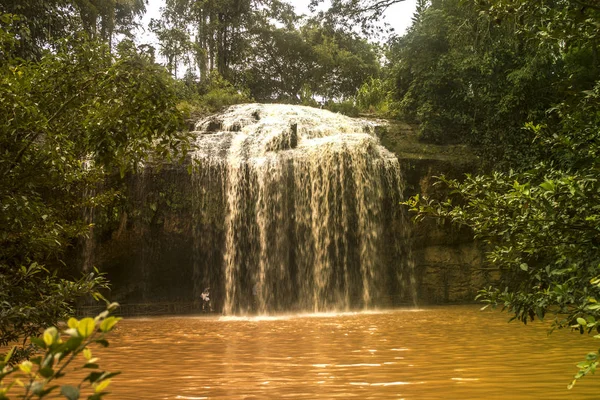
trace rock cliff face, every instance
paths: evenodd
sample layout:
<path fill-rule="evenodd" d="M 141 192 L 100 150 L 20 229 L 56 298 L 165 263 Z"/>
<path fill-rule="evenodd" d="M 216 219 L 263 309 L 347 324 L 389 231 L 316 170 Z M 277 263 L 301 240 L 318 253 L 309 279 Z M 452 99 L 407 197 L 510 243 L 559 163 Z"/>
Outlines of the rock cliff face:
<path fill-rule="evenodd" d="M 412 256 L 415 264 L 414 268 L 418 299 L 421 303 L 434 303 L 473 302 L 477 291 L 497 279 L 498 272 L 486 266 L 483 249 L 478 243 L 474 242 L 471 232 L 467 229 L 429 220 L 412 226 Z M 442 195 L 443 188 L 434 185 L 437 176 L 444 175 L 450 178 L 461 178 L 467 173 L 477 173 L 479 162 L 466 146 L 449 145 L 445 146 L 419 143 L 414 129 L 408 125 L 396 122 L 390 122 L 385 129 L 378 130 L 383 145 L 395 154 L 399 160 L 404 179 L 404 198 L 417 194 L 431 196 Z"/>
<path fill-rule="evenodd" d="M 478 289 L 495 276 L 485 269 L 481 251 L 468 232 L 430 223 L 412 226 L 400 201 L 414 193 L 429 194 L 435 189 L 433 177 L 442 174 L 458 177 L 475 170 L 478 162 L 465 148 L 421 145 L 407 125 L 393 124 L 382 127 L 379 121 L 360 121 L 308 107 L 254 104 L 234 107 L 197 123 L 196 149 L 184 164 L 147 164 L 139 174 L 118 182 L 126 196 L 118 208 L 97 220 L 94 236 L 83 246 L 86 268 L 94 265 L 106 272 L 113 285 L 112 299 L 126 303 L 198 301 L 205 287 L 211 287 L 214 308 L 229 313 L 260 312 L 294 310 L 320 311 L 414 304 L 472 301 Z"/>

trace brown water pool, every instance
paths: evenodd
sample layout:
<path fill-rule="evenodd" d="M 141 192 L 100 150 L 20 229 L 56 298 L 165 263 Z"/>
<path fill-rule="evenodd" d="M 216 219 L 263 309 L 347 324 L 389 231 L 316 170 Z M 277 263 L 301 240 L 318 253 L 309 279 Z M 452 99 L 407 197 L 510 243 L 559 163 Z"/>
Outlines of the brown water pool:
<path fill-rule="evenodd" d="M 481 312 L 473 305 L 371 312 L 253 317 L 169 317 L 128 319 L 120 322 L 118 329 L 110 338 L 110 348 L 94 351 L 104 369 L 123 371 L 121 375 L 112 380 L 110 398 L 121 399 L 378 399 L 600 399 L 600 376 L 586 378 L 569 391 L 565 388 L 577 370 L 575 364 L 598 346 L 599 340 L 566 331 L 557 331 L 548 337 L 546 325 L 536 323 L 525 326 L 517 322 L 507 323 L 508 315 L 495 311 Z"/>

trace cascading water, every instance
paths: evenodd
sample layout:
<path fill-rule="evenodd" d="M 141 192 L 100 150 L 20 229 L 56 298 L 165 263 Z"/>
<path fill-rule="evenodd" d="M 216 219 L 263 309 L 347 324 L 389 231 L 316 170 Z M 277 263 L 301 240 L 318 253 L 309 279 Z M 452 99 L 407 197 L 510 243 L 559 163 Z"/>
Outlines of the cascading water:
<path fill-rule="evenodd" d="M 374 124 L 322 110 L 302 106 L 250 104 L 230 107 L 225 113 L 197 122 L 197 148 L 192 156 L 193 163 L 194 221 L 194 292 L 197 297 L 205 286 L 220 287 L 223 311 L 228 314 L 252 311 L 260 312 L 288 310 L 327 311 L 369 307 L 389 303 L 381 299 L 395 295 L 412 276 L 401 241 L 406 239 L 404 217 L 398 205 L 402 195 L 402 181 L 398 160 L 378 142 Z M 218 271 L 206 272 L 211 268 L 219 265 Z"/>

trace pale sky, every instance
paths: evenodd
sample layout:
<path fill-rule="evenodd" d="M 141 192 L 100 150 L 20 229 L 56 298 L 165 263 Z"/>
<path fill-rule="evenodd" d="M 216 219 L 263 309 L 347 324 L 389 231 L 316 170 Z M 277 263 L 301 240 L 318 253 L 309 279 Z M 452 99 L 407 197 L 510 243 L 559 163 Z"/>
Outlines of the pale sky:
<path fill-rule="evenodd" d="M 416 0 L 405 0 L 388 8 L 385 14 L 385 21 L 393 27 L 397 34 L 403 34 L 410 25 L 412 17 L 416 9 Z M 164 5 L 165 0 L 150 0 L 147 8 L 147 12 L 143 19 L 143 23 L 146 28 L 151 18 L 160 18 L 160 13 L 159 9 Z M 294 6 L 298 13 L 309 14 L 308 8 L 309 0 L 288 0 L 286 1 Z M 141 41 L 146 43 L 155 41 L 152 34 L 147 31 L 141 35 Z"/>

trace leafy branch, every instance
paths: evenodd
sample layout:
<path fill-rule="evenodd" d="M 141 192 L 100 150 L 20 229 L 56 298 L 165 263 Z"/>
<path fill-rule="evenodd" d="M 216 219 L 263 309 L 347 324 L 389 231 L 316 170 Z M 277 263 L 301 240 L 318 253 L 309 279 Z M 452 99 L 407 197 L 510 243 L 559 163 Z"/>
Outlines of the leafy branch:
<path fill-rule="evenodd" d="M 17 347 L 13 347 L 0 363 L 0 400 L 10 400 L 9 391 L 16 386 L 22 388 L 23 394 L 18 395 L 18 398 L 27 400 L 36 398 L 41 399 L 46 397 L 59 388 L 62 396 L 69 400 L 77 400 L 81 398 L 85 389 L 89 388 L 92 392 L 88 395 L 87 400 L 99 400 L 107 394 L 106 390 L 112 380 L 119 372 L 99 371 L 98 358 L 92 356 L 91 346 L 95 344 L 106 348 L 110 343 L 106 340 L 106 335 L 113 330 L 121 318 L 108 315 L 118 307 L 117 302 L 108 305 L 106 310 L 99 314 L 94 318 L 84 318 L 80 320 L 71 317 L 67 323 L 68 328 L 60 331 L 55 327 L 47 328 L 41 337 L 32 337 L 31 342 L 41 350 L 45 351 L 43 355 L 34 357 L 15 365 L 11 363 Z M 76 386 L 70 385 L 51 385 L 52 382 L 65 376 L 65 369 L 75 361 L 81 354 L 85 360 L 81 368 L 93 370 Z"/>

